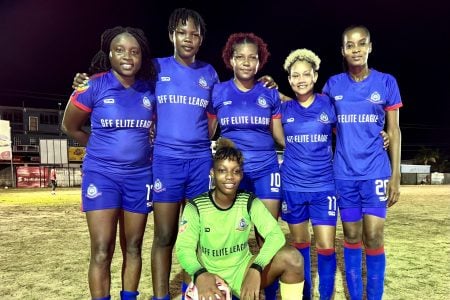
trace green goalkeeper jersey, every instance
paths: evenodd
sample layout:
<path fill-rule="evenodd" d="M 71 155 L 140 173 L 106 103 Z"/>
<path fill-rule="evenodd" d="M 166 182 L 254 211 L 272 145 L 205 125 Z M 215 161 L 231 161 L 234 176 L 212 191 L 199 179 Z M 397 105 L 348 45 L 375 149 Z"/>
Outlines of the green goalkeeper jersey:
<path fill-rule="evenodd" d="M 227 209 L 221 209 L 214 203 L 211 191 L 201 195 L 187 203 L 180 222 L 178 237 L 176 243 L 176 255 L 182 267 L 191 277 L 203 267 L 210 273 L 216 274 L 230 283 L 235 279 L 237 270 L 247 266 L 252 257 L 249 247 L 248 242 L 252 224 L 254 224 L 258 231 L 265 240 L 264 244 L 255 258 L 253 262 L 264 268 L 271 260 L 277 252 L 285 243 L 285 237 L 279 225 L 261 201 L 252 194 L 244 191 L 238 191 L 233 204 Z"/>

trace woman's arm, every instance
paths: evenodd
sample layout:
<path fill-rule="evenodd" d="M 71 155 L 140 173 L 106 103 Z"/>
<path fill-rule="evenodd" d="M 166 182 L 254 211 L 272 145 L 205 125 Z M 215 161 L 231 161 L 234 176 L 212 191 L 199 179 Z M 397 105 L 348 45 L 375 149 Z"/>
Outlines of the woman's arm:
<path fill-rule="evenodd" d="M 285 143 L 283 127 L 282 126 L 281 119 L 279 118 L 275 119 L 273 119 L 272 118 L 270 127 L 272 134 L 272 135 L 276 143 L 284 148 L 285 147 Z"/>
<path fill-rule="evenodd" d="M 400 170 L 401 148 L 401 133 L 399 125 L 399 109 L 387 111 L 387 116 L 386 120 L 387 124 L 387 132 L 389 136 L 390 145 L 389 147 L 389 151 L 392 173 L 388 188 L 388 205 L 389 207 L 395 204 L 399 200 L 400 192 Z"/>
<path fill-rule="evenodd" d="M 62 130 L 68 135 L 74 139 L 79 143 L 84 146 L 86 146 L 88 142 L 90 134 L 83 130 L 82 128 L 90 116 L 90 112 L 84 111 L 77 107 L 70 101 L 69 102 L 65 110 L 62 122 Z"/>

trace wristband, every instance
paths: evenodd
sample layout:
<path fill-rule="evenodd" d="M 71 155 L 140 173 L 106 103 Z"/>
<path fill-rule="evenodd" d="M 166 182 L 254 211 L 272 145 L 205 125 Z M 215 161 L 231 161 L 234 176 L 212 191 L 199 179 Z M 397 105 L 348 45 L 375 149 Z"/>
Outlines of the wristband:
<path fill-rule="evenodd" d="M 193 280 L 194 286 L 197 278 L 197 277 L 203 273 L 207 272 L 207 269 L 206 268 L 202 268 L 200 269 L 193 274 Z"/>
<path fill-rule="evenodd" d="M 255 269 L 260 273 L 264 272 L 263 271 L 263 268 L 259 265 L 255 263 L 252 263 L 249 268 L 251 268 Z"/>

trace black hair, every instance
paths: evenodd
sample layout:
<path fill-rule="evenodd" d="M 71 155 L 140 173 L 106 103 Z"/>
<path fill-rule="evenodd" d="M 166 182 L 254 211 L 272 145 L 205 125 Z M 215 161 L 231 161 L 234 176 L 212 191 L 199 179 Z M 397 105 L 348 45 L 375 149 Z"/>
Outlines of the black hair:
<path fill-rule="evenodd" d="M 171 34 L 175 31 L 177 27 L 180 22 L 184 25 L 185 25 L 188 19 L 192 18 L 195 24 L 195 26 L 200 28 L 200 35 L 204 38 L 205 38 L 206 32 L 206 25 L 203 18 L 202 17 L 197 11 L 185 8 L 176 8 L 171 14 L 169 18 L 169 23 L 168 28 L 169 34 Z"/>
<path fill-rule="evenodd" d="M 345 47 L 344 42 L 345 36 L 348 32 L 353 30 L 356 29 L 362 29 L 367 35 L 369 39 L 369 41 L 371 37 L 369 29 L 366 26 L 362 25 L 351 25 L 347 27 L 346 27 L 343 32 L 341 36 L 341 42 L 342 46 L 340 47 Z M 342 63 L 344 72 L 346 72 L 349 70 L 348 67 L 345 57 L 343 57 Z"/>
<path fill-rule="evenodd" d="M 219 162 L 217 161 L 227 160 L 227 159 L 238 162 L 238 164 L 242 167 L 243 163 L 243 159 L 244 159 L 241 151 L 237 149 L 233 142 L 231 140 L 224 138 L 220 138 L 217 142 L 217 149 L 214 155 L 213 159 L 214 163 Z"/>
<path fill-rule="evenodd" d="M 138 28 L 117 26 L 106 30 L 101 35 L 100 49 L 92 59 L 89 71 L 91 73 L 96 73 L 108 71 L 112 67 L 108 56 L 112 40 L 118 35 L 124 33 L 128 33 L 136 39 L 141 49 L 142 57 L 142 62 L 140 70 L 137 72 L 136 77 L 143 80 L 153 80 L 156 74 L 154 66 L 151 60 L 151 56 L 149 44 L 144 32 Z"/>

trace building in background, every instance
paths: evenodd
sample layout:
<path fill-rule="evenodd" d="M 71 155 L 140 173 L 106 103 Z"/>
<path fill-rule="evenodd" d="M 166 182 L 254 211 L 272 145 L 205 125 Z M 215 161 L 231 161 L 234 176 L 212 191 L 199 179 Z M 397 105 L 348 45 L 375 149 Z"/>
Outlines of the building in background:
<path fill-rule="evenodd" d="M 37 108 L 21 106 L 0 106 L 0 120 L 9 121 L 10 131 L 10 143 L 12 156 L 7 160 L 0 160 L 0 186 L 29 187 L 41 187 L 48 186 L 48 168 L 55 168 L 59 179 L 57 183 L 61 186 L 72 186 L 79 185 L 81 181 L 80 168 L 85 151 L 77 142 L 67 137 L 60 129 L 63 113 L 61 103 L 58 103 L 57 108 Z"/>

